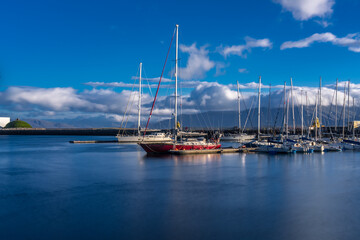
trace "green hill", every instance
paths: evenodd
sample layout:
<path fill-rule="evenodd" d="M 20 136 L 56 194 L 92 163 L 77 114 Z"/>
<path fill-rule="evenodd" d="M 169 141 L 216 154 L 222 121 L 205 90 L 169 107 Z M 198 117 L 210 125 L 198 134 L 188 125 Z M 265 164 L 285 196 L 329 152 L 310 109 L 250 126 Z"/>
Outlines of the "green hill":
<path fill-rule="evenodd" d="M 26 122 L 24 121 L 18 120 L 18 119 L 16 120 L 11 122 L 7 124 L 4 128 L 32 128 L 32 126 Z"/>

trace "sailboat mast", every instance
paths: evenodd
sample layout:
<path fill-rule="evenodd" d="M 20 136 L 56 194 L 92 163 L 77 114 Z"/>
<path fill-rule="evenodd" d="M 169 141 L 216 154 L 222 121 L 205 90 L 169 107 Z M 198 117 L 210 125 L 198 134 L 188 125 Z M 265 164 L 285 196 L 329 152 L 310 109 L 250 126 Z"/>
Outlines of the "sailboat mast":
<path fill-rule="evenodd" d="M 303 125 L 304 120 L 303 115 L 303 90 L 301 90 L 301 134 L 303 138 L 303 129 L 304 123 Z"/>
<path fill-rule="evenodd" d="M 350 129 L 350 79 L 348 82 L 348 132 Z"/>
<path fill-rule="evenodd" d="M 284 83 L 284 102 L 283 117 L 283 127 L 286 135 L 286 80 Z"/>
<path fill-rule="evenodd" d="M 140 128 L 141 128 L 140 124 L 141 120 L 141 105 L 142 89 L 142 63 L 140 63 L 139 69 L 140 67 L 139 74 L 140 72 L 139 77 L 139 91 L 138 108 L 138 135 L 139 137 L 141 133 L 140 132 Z"/>
<path fill-rule="evenodd" d="M 308 93 L 307 91 L 305 92 L 306 98 L 306 114 L 308 120 L 308 118 L 309 103 L 308 101 Z M 310 135 L 310 131 L 309 120 L 306 122 L 308 122 L 307 125 L 308 126 L 307 129 L 307 135 L 309 139 Z M 311 126 L 311 123 L 310 124 Z"/>
<path fill-rule="evenodd" d="M 175 136 L 175 140 L 176 142 L 177 128 L 178 124 L 177 115 L 178 105 L 177 107 L 178 101 L 178 65 L 178 29 L 179 25 L 177 23 L 176 26 L 176 45 L 175 54 L 176 52 L 175 61 L 175 103 L 174 120 L 174 124 Z"/>
<path fill-rule="evenodd" d="M 354 115 L 352 127 L 353 133 L 353 140 L 355 140 L 355 120 L 356 116 L 355 105 L 355 98 L 353 98 L 353 108 L 352 106 L 354 114 Z"/>
<path fill-rule="evenodd" d="M 271 110 L 270 112 L 271 104 L 271 84 L 269 84 L 269 95 L 268 99 L 269 97 L 268 102 L 268 112 L 267 116 L 268 120 L 268 124 L 267 124 L 269 129 L 271 129 Z"/>
<path fill-rule="evenodd" d="M 260 75 L 259 80 L 258 96 L 258 140 L 260 140 L 260 119 L 261 121 L 260 117 L 260 113 L 261 99 L 261 77 Z"/>
<path fill-rule="evenodd" d="M 322 126 L 322 79 L 320 76 L 319 89 L 319 126 L 320 124 L 319 129 L 319 137 L 321 140 Z"/>
<path fill-rule="evenodd" d="M 315 99 L 315 141 L 317 141 L 317 134 L 318 128 L 317 130 L 318 126 L 317 128 L 318 124 L 317 126 L 318 121 L 318 117 L 316 116 L 318 116 L 318 112 L 317 101 L 318 95 Z"/>
<path fill-rule="evenodd" d="M 294 110 L 294 103 L 293 90 L 293 86 L 292 77 L 291 79 L 291 93 L 292 109 L 292 114 L 293 126 L 293 130 L 295 136 L 296 133 L 295 121 Z"/>
<path fill-rule="evenodd" d="M 289 120 L 289 95 L 286 100 L 287 101 L 286 116 L 286 136 L 288 137 L 289 122 L 288 124 Z"/>
<path fill-rule="evenodd" d="M 240 98 L 239 83 L 237 80 L 237 86 L 238 102 L 238 122 L 239 134 L 241 131 L 241 107 L 240 103 L 241 105 Z"/>
<path fill-rule="evenodd" d="M 338 106 L 338 77 L 336 80 L 336 85 L 335 100 L 335 130 L 337 133 L 337 112 L 338 108 L 337 110 Z"/>
<path fill-rule="evenodd" d="M 344 82 L 344 92 L 343 107 L 343 124 L 342 128 L 343 126 L 342 133 L 344 139 L 345 137 L 345 112 L 346 96 L 346 82 Z"/>

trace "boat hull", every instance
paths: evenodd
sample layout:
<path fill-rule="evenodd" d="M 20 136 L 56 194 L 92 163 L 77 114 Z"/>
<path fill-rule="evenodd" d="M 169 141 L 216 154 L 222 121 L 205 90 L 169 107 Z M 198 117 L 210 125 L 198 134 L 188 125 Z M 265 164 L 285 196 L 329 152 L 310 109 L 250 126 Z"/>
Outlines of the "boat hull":
<path fill-rule="evenodd" d="M 221 144 L 195 144 L 191 145 L 185 144 L 176 144 L 175 148 L 173 143 L 139 143 L 140 146 L 148 153 L 169 153 L 170 150 L 204 150 L 217 149 L 221 147 Z"/>
<path fill-rule="evenodd" d="M 173 140 L 169 137 L 157 137 L 152 135 L 148 135 L 144 137 L 142 136 L 117 136 L 118 142 L 121 143 L 132 143 L 149 142 L 162 142 L 162 143 L 171 141 Z"/>
<path fill-rule="evenodd" d="M 243 134 L 241 135 L 234 135 L 224 136 L 220 138 L 220 141 L 223 142 L 244 142 L 252 140 L 255 138 L 255 135 L 249 135 Z"/>

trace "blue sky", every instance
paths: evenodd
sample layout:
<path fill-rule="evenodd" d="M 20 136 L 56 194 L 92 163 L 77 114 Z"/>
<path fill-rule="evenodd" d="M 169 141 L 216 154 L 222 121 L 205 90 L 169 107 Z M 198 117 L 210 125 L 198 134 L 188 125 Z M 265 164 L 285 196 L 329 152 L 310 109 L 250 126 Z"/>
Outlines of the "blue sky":
<path fill-rule="evenodd" d="M 143 62 L 144 71 L 149 79 L 159 77 L 175 24 L 179 24 L 181 51 L 180 72 L 181 82 L 196 81 L 195 85 L 216 83 L 228 87 L 238 81 L 243 84 L 256 81 L 261 74 L 264 84 L 279 85 L 293 77 L 295 86 L 318 87 L 318 78 L 322 75 L 324 85 L 331 84 L 338 78 L 342 81 L 349 79 L 354 83 L 360 83 L 360 34 L 359 0 L 292 0 L 224 1 L 61 1 L 4 1 L 0 10 L 0 67 L 1 77 L 0 88 L 3 98 L 0 109 L 4 114 L 42 117 L 51 116 L 60 118 L 71 115 L 112 113 L 120 116 L 125 109 L 88 106 L 85 104 L 106 104 L 106 100 L 98 103 L 97 98 L 108 94 L 120 101 L 126 102 L 126 89 L 117 87 L 93 87 L 85 84 L 90 82 L 109 83 L 134 83 L 132 77 L 137 75 L 139 61 Z M 173 48 L 165 74 L 165 78 L 172 78 L 171 71 L 173 67 L 174 53 Z M 191 96 L 194 88 L 185 88 L 183 93 Z M 59 99 L 46 99 L 46 93 L 50 98 L 58 96 L 54 92 L 59 93 Z M 67 99 L 73 99 L 78 102 L 73 106 Z M 162 90 L 161 94 L 164 98 L 169 91 Z M 151 95 L 146 97 L 151 103 Z M 53 101 L 53 105 L 44 103 Z M 35 93 L 42 95 L 35 98 Z"/>

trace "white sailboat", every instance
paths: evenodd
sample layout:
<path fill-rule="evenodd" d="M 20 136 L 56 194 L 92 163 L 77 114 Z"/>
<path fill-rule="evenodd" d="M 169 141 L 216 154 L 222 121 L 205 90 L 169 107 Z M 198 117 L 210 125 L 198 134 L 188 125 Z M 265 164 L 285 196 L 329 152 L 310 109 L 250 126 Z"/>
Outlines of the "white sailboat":
<path fill-rule="evenodd" d="M 167 134 L 161 132 L 155 133 L 149 135 L 141 136 L 141 109 L 142 101 L 141 103 L 142 95 L 142 63 L 140 63 L 139 78 L 139 86 L 138 107 L 138 118 L 137 135 L 129 135 L 117 134 L 116 138 L 117 138 L 119 143 L 129 143 L 150 142 L 163 142 L 172 141 L 172 138 Z"/>
<path fill-rule="evenodd" d="M 175 90 L 174 127 L 174 138 L 170 141 L 162 142 L 160 143 L 143 141 L 138 144 L 148 153 L 173 153 L 177 151 L 188 151 L 195 150 L 199 151 L 204 150 L 217 149 L 221 147 L 218 140 L 219 136 L 217 135 L 208 141 L 202 138 L 200 139 L 183 139 L 178 142 L 179 130 L 177 115 L 178 105 L 177 107 L 178 89 L 178 59 L 179 61 L 178 54 L 178 29 L 179 25 L 176 25 L 175 31 L 176 35 L 175 58 Z M 156 100 L 157 92 L 154 99 L 152 110 L 149 117 L 148 122 L 149 123 L 152 112 Z M 161 82 L 162 74 L 159 83 Z M 157 91 L 158 93 L 159 86 Z"/>
<path fill-rule="evenodd" d="M 241 111 L 240 98 L 239 83 L 237 80 L 237 88 L 238 106 L 238 125 L 239 133 L 233 134 L 228 134 L 222 137 L 221 137 L 220 141 L 225 142 L 244 142 L 249 141 L 255 138 L 255 135 L 249 135 L 242 133 L 241 132 Z"/>

